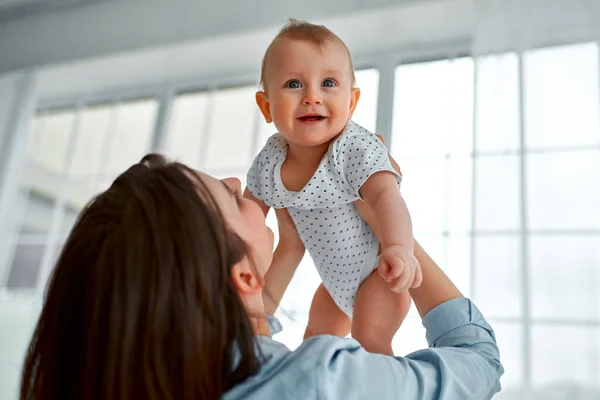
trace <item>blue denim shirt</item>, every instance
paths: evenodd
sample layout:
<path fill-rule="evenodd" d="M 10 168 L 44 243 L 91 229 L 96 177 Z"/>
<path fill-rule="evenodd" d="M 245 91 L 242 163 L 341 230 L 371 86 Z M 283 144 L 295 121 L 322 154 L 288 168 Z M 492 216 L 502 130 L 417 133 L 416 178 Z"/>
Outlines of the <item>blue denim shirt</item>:
<path fill-rule="evenodd" d="M 260 371 L 223 395 L 225 400 L 250 399 L 343 399 L 408 399 L 447 399 L 451 400 L 488 399 L 500 390 L 499 379 L 504 370 L 499 360 L 499 352 L 493 331 L 480 312 L 469 299 L 460 298 L 448 301 L 431 310 L 423 319 L 429 348 L 415 352 L 404 357 L 394 357 L 366 352 L 356 340 L 323 335 L 308 339 L 294 351 L 290 351 L 286 346 L 270 338 L 259 336 L 257 341 L 264 358 Z"/>

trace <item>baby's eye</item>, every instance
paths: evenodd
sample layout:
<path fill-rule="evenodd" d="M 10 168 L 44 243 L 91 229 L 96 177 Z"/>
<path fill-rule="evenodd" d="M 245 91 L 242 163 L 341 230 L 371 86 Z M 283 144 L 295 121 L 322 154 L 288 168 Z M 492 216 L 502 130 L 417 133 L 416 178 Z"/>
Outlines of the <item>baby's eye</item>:
<path fill-rule="evenodd" d="M 331 79 L 327 79 L 323 81 L 322 86 L 325 87 L 332 87 L 336 86 L 336 83 Z"/>
<path fill-rule="evenodd" d="M 297 89 L 302 87 L 301 83 L 297 80 L 289 80 L 286 85 L 288 88 Z"/>

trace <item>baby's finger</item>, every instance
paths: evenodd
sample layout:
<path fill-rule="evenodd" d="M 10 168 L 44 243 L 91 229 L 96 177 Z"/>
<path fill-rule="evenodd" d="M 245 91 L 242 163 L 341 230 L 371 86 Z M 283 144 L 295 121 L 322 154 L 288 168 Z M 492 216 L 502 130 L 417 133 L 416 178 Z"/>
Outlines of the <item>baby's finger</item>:
<path fill-rule="evenodd" d="M 389 265 L 381 260 L 380 259 L 379 265 L 377 269 L 380 276 L 387 282 L 391 282 L 391 276 L 390 278 L 391 273 L 391 269 Z"/>
<path fill-rule="evenodd" d="M 400 277 L 404 272 L 406 268 L 405 267 L 405 263 L 398 259 L 397 259 L 390 263 L 386 263 L 388 264 L 390 269 L 389 271 L 389 275 L 388 275 L 391 280 L 394 280 Z"/>
<path fill-rule="evenodd" d="M 415 271 L 415 276 L 413 281 L 412 288 L 417 288 L 421 285 L 423 277 L 422 272 L 420 266 L 417 266 L 416 270 Z"/>
<path fill-rule="evenodd" d="M 410 286 L 410 282 L 412 282 L 412 274 L 410 270 L 411 269 L 405 269 L 404 273 L 393 283 L 391 288 L 393 291 L 398 293 L 404 291 L 408 290 Z"/>

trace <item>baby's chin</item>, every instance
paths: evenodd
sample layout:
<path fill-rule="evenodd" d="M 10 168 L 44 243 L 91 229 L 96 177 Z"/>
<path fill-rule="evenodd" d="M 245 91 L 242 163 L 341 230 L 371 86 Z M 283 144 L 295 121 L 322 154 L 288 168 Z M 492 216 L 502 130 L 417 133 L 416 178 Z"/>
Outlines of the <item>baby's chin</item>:
<path fill-rule="evenodd" d="M 345 125 L 341 127 L 322 127 L 326 129 L 308 129 L 304 128 L 288 133 L 281 133 L 284 138 L 290 143 L 292 143 L 306 147 L 319 146 L 325 143 L 329 143 L 337 138 L 343 131 Z"/>

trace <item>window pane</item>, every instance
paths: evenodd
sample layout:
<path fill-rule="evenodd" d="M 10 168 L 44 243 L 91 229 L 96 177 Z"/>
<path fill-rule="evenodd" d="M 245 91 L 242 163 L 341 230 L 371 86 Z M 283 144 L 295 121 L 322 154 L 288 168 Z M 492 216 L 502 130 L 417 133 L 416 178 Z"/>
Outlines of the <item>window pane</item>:
<path fill-rule="evenodd" d="M 459 232 L 467 232 L 471 230 L 472 212 L 472 157 L 453 157 L 446 160 L 445 175 L 446 173 L 445 191 L 446 207 L 445 211 L 447 220 L 446 230 L 454 233 Z M 425 180 L 420 183 L 424 184 Z"/>
<path fill-rule="evenodd" d="M 74 110 L 61 110 L 38 115 L 29 143 L 24 180 L 22 184 L 24 190 L 33 193 L 38 196 L 52 199 L 56 198 L 60 189 L 65 165 L 67 150 L 75 119 Z"/>
<path fill-rule="evenodd" d="M 354 121 L 372 132 L 376 131 L 378 97 L 379 81 L 379 71 L 376 69 L 368 69 L 364 70 L 355 71 L 357 86 L 361 90 L 360 99 L 352 119 Z"/>
<path fill-rule="evenodd" d="M 32 191 L 23 191 L 19 193 L 19 202 L 16 207 L 14 214 L 21 225 L 19 231 L 22 234 L 44 234 L 48 233 L 52 224 L 53 212 L 55 205 L 55 198 L 51 198 Z"/>
<path fill-rule="evenodd" d="M 117 116 L 112 141 L 108 155 L 108 159 L 104 160 L 103 170 L 108 177 L 114 178 L 135 163 L 139 162 L 144 155 L 150 151 L 151 142 L 155 126 L 158 104 L 155 99 L 149 99 L 145 100 L 138 100 L 120 104 L 117 111 Z"/>
<path fill-rule="evenodd" d="M 568 146 L 600 144 L 600 123 L 598 95 L 598 46 L 594 43 L 535 50 L 524 53 L 525 87 L 526 143 L 527 147 L 546 148 L 560 146 Z"/>
<path fill-rule="evenodd" d="M 249 167 L 253 156 L 252 145 L 254 141 L 254 132 L 258 115 L 256 111 L 255 95 L 256 89 L 255 85 L 246 87 L 220 90 L 214 94 L 214 106 L 212 110 L 211 125 L 209 131 L 208 147 L 206 155 L 206 168 L 213 170 L 218 169 L 226 169 L 236 167 Z"/>
<path fill-rule="evenodd" d="M 590 320 L 600 320 L 600 259 L 600 236 L 541 236 L 533 235 L 530 239 L 530 268 L 531 306 L 533 318 L 583 319 Z"/>
<path fill-rule="evenodd" d="M 515 230 L 520 227 L 519 162 L 517 156 L 480 156 L 476 158 L 475 207 L 476 214 L 475 219 L 476 229 L 485 231 L 494 230 Z"/>
<path fill-rule="evenodd" d="M 99 105 L 81 111 L 78 137 L 76 141 L 73 163 L 70 172 L 72 179 L 79 180 L 89 180 L 99 174 L 99 169 L 102 162 L 102 156 L 106 156 L 102 151 L 109 133 L 110 125 L 113 109 L 110 105 Z"/>
<path fill-rule="evenodd" d="M 408 206 L 413 223 L 413 230 L 416 232 L 437 232 L 441 233 L 445 228 L 445 169 L 445 160 L 442 158 L 433 158 L 429 159 L 410 159 L 402 160 L 403 181 L 402 182 L 402 192 Z"/>
<path fill-rule="evenodd" d="M 445 271 L 447 271 L 446 247 L 445 237 L 440 234 L 416 234 L 416 238 L 423 248 L 435 262 L 439 264 L 441 268 Z"/>
<path fill-rule="evenodd" d="M 519 145 L 519 90 L 518 57 L 513 53 L 477 58 L 477 117 L 476 142 L 478 151 L 491 151 L 516 150 Z"/>
<path fill-rule="evenodd" d="M 45 247 L 43 240 L 40 244 L 18 244 L 16 247 L 12 264 L 10 268 L 10 273 L 8 278 L 7 287 L 11 289 L 34 288 L 36 287 L 39 272 Z"/>
<path fill-rule="evenodd" d="M 598 207 L 600 200 L 600 150 L 590 151 L 567 152 L 544 154 L 532 154 L 527 156 L 527 208 L 529 225 L 531 229 L 558 229 L 562 228 L 579 229 L 600 229 L 600 213 Z"/>
<path fill-rule="evenodd" d="M 403 179 L 401 189 L 410 211 L 413 223 L 413 230 L 420 232 L 441 232 L 445 231 L 462 232 L 468 232 L 471 228 L 471 209 L 472 163 L 469 157 L 454 157 L 449 159 L 437 158 L 408 159 L 402 160 Z"/>
<path fill-rule="evenodd" d="M 200 157 L 206 134 L 206 119 L 207 107 L 210 97 L 209 92 L 201 92 L 197 93 L 190 93 L 177 96 L 173 101 L 170 125 L 167 136 L 165 140 L 164 150 L 166 155 L 183 163 L 193 168 L 202 168 Z"/>
<path fill-rule="evenodd" d="M 523 365 L 523 342 L 522 325 L 513 323 L 504 323 L 488 319 L 495 332 L 496 338 L 500 351 L 500 357 L 505 370 L 504 374 L 501 378 L 502 392 L 506 393 L 504 397 L 499 398 L 510 400 L 516 399 L 519 397 L 512 397 L 508 394 L 522 386 L 524 370 Z"/>
<path fill-rule="evenodd" d="M 435 259 L 448 276 L 461 292 L 467 297 L 471 296 L 470 290 L 471 276 L 471 237 L 467 236 L 451 236 L 445 239 L 446 247 L 446 256 L 444 261 Z M 425 249 L 428 253 L 430 249 Z"/>
<path fill-rule="evenodd" d="M 475 301 L 485 315 L 492 317 L 521 317 L 523 310 L 523 299 L 521 287 L 521 272 L 522 271 L 520 236 L 492 236 L 490 237 L 476 237 L 474 242 L 475 248 Z"/>
<path fill-rule="evenodd" d="M 599 387 L 597 377 L 597 368 L 600 357 L 600 350 L 597 339 L 600 335 L 600 329 L 596 328 L 561 326 L 533 326 L 532 331 L 532 374 L 533 384 L 541 390 L 557 383 L 568 384 L 573 391 L 573 385 L 585 385 L 589 387 Z M 584 395 L 582 398 L 593 398 Z"/>
<path fill-rule="evenodd" d="M 39 114 L 34 118 L 28 140 L 27 151 L 23 179 L 20 185 L 17 201 L 11 216 L 17 223 L 19 233 L 26 234 L 44 234 L 48 233 L 52 224 L 52 215 L 56 200 L 63 181 L 66 154 L 75 119 L 73 110 L 62 110 Z"/>
<path fill-rule="evenodd" d="M 400 158 L 407 155 L 427 155 L 459 152 L 468 153 L 472 150 L 473 96 L 473 62 L 471 58 L 456 59 L 397 66 L 395 76 L 393 122 L 391 150 L 394 156 Z"/>

